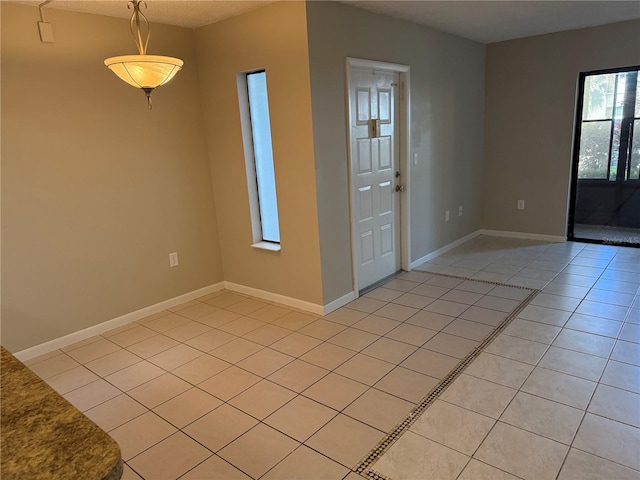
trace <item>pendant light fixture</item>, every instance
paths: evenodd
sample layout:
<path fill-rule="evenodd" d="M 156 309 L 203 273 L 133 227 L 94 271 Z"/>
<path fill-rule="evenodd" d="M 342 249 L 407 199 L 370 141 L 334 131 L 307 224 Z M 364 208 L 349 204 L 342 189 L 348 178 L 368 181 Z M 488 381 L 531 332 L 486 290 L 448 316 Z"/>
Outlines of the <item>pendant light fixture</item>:
<path fill-rule="evenodd" d="M 146 2 L 142 0 L 132 0 L 128 2 L 128 9 L 134 8 L 130 23 L 130 29 L 139 52 L 139 55 L 130 55 L 107 58 L 104 62 L 106 66 L 125 82 L 144 91 L 148 102 L 149 109 L 152 109 L 151 92 L 157 87 L 169 82 L 183 66 L 183 61 L 177 58 L 163 56 L 147 55 L 146 52 L 150 34 L 149 22 L 140 10 L 141 6 L 147 7 Z"/>

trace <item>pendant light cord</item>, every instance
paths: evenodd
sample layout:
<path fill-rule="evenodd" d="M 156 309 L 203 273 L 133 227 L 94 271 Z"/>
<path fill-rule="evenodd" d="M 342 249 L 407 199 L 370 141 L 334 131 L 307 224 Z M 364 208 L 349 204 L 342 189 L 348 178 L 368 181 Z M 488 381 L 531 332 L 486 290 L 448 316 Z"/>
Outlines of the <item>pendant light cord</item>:
<path fill-rule="evenodd" d="M 140 55 L 145 55 L 146 53 L 150 35 L 150 30 L 149 23 L 145 15 L 141 11 L 140 6 L 148 7 L 144 0 L 133 0 L 127 3 L 130 10 L 133 7 L 134 12 L 130 20 L 130 29 Z M 146 28 L 146 34 L 144 40 L 142 30 Z"/>
<path fill-rule="evenodd" d="M 45 1 L 38 5 L 40 20 L 41 22 L 45 22 L 44 14 L 43 9 L 46 5 L 52 2 L 54 0 L 45 0 Z"/>

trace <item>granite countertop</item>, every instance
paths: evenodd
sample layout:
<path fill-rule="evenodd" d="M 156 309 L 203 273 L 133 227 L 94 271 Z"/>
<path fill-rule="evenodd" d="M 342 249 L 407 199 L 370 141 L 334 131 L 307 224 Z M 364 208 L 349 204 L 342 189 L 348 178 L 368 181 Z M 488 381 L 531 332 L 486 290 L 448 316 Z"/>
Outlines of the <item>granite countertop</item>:
<path fill-rule="evenodd" d="M 49 386 L 4 348 L 0 346 L 1 354 L 0 391 L 0 433 L 1 465 L 0 474 L 3 480 L 44 480 L 61 479 L 116 480 L 121 478 L 123 469 L 120 448 L 112 438 Z"/>

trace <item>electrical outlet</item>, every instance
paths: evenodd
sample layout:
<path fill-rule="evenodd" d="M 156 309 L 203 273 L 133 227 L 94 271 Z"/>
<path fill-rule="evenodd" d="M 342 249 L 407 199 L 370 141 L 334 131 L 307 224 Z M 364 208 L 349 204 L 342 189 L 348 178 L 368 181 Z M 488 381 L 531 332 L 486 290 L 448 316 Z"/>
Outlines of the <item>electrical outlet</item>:
<path fill-rule="evenodd" d="M 174 267 L 179 265 L 178 257 L 178 253 L 176 252 L 174 252 L 169 254 L 169 263 L 170 267 Z"/>
<path fill-rule="evenodd" d="M 463 214 L 463 207 L 461 206 L 459 206 L 458 213 L 458 214 L 460 218 Z"/>
<path fill-rule="evenodd" d="M 525 208 L 525 201 L 523 200 L 518 200 L 517 207 L 518 210 L 524 210 Z"/>
<path fill-rule="evenodd" d="M 445 221 L 448 222 L 450 217 L 450 211 L 448 210 L 446 210 L 445 215 Z"/>

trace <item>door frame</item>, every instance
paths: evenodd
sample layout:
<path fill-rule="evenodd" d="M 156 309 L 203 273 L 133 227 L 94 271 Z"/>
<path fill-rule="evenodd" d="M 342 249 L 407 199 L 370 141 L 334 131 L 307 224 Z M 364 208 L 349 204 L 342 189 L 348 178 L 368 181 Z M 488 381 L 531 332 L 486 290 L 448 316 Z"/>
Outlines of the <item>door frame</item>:
<path fill-rule="evenodd" d="M 615 73 L 622 73 L 631 71 L 640 70 L 640 65 L 633 65 L 624 67 L 593 70 L 578 73 L 576 93 L 576 105 L 574 111 L 573 141 L 572 145 L 570 179 L 566 230 L 566 239 L 569 241 L 577 241 L 585 243 L 604 244 L 602 240 L 578 237 L 575 236 L 575 221 L 577 205 L 578 183 L 578 173 L 580 154 L 580 148 L 582 132 L 582 124 L 584 93 L 585 84 L 587 76 Z M 623 246 L 636 246 L 632 244 L 626 245 Z"/>
<path fill-rule="evenodd" d="M 401 175 L 401 180 L 405 187 L 405 191 L 401 193 L 399 205 L 400 211 L 400 251 L 401 269 L 410 271 L 410 165 L 410 124 L 410 67 L 406 65 L 351 57 L 346 57 L 345 62 L 346 111 L 347 149 L 348 170 L 349 178 L 349 196 L 352 272 L 352 284 L 356 299 L 359 295 L 358 280 L 358 270 L 356 254 L 356 243 L 357 237 L 355 228 L 356 224 L 354 204 L 355 200 L 355 180 L 352 170 L 351 145 L 352 140 L 351 129 L 351 120 L 354 114 L 351 107 L 351 72 L 353 68 L 365 68 L 398 73 L 398 94 L 396 98 L 399 104 L 398 125 L 399 158 L 395 159 Z"/>

